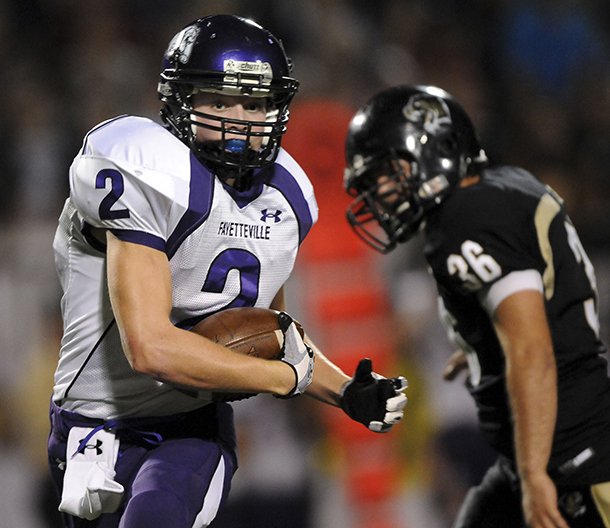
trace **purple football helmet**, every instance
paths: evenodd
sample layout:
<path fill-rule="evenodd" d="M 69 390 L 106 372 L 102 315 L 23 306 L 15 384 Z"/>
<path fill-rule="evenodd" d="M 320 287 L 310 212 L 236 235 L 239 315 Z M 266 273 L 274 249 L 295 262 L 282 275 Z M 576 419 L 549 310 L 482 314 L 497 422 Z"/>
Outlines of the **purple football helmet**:
<path fill-rule="evenodd" d="M 289 114 L 288 107 L 298 88 L 298 81 L 290 77 L 291 63 L 284 51 L 282 43 L 268 31 L 251 20 L 231 15 L 215 15 L 198 19 L 184 28 L 173 37 L 164 55 L 158 88 L 159 97 L 164 104 L 160 115 L 170 130 L 193 151 L 198 158 L 223 178 L 234 178 L 238 188 L 247 188 L 253 169 L 262 168 L 274 162 L 278 153 L 282 136 L 286 130 Z M 223 118 L 195 111 L 192 102 L 193 95 L 199 92 L 206 92 L 234 96 L 262 97 L 266 99 L 267 113 L 265 122 Z M 221 140 L 212 142 L 197 142 L 195 138 L 197 125 L 220 132 Z M 254 136 L 262 137 L 262 147 L 255 151 L 250 146 L 250 139 Z M 204 118 L 206 125 L 193 118 Z M 231 139 L 225 139 L 230 130 Z"/>

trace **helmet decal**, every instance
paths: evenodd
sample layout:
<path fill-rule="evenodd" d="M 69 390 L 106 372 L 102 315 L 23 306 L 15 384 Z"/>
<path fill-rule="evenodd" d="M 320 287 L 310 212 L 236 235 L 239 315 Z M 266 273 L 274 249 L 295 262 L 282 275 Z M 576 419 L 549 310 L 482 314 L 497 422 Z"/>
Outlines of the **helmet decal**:
<path fill-rule="evenodd" d="M 244 84 L 255 84 L 270 85 L 273 78 L 273 71 L 272 67 L 268 62 L 254 61 L 249 61 L 230 59 L 226 59 L 223 64 L 223 68 L 227 75 L 225 76 L 224 81 L 226 83 L 237 83 L 239 74 L 254 74 L 260 76 L 260 79 L 248 79 L 246 78 L 243 80 Z"/>
<path fill-rule="evenodd" d="M 251 73 L 263 75 L 264 79 L 269 83 L 273 75 L 271 66 L 268 62 L 254 61 L 241 61 L 233 59 L 224 60 L 224 70 L 228 73 Z"/>
<path fill-rule="evenodd" d="M 188 62 L 192 54 L 193 46 L 196 41 L 200 31 L 199 27 L 195 25 L 191 25 L 184 29 L 174 36 L 168 47 L 167 54 L 171 62 L 175 63 L 179 62 L 185 64 Z"/>
<path fill-rule="evenodd" d="M 436 97 L 431 97 L 425 94 L 417 94 L 410 98 L 408 102 L 401 111 L 407 120 L 429 133 L 434 134 L 439 132 L 443 127 L 450 126 L 452 123 L 450 111 L 445 101 Z"/>

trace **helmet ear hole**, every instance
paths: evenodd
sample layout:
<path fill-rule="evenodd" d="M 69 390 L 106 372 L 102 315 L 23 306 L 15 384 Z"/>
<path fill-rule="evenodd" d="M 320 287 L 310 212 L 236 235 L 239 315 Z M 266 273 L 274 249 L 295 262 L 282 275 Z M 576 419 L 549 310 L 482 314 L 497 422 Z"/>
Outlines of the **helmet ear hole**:
<path fill-rule="evenodd" d="M 441 139 L 438 143 L 438 154 L 442 157 L 454 157 L 458 154 L 459 148 L 458 141 L 456 135 L 453 133 Z"/>

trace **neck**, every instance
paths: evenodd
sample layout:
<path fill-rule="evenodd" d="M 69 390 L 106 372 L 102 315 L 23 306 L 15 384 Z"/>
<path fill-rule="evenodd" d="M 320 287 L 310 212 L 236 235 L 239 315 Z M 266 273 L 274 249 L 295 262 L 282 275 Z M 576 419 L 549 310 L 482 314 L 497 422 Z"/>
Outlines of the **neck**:
<path fill-rule="evenodd" d="M 478 175 L 471 175 L 464 177 L 461 181 L 460 179 L 459 187 L 463 188 L 468 187 L 477 183 L 480 181 L 480 175 L 476 174 Z"/>

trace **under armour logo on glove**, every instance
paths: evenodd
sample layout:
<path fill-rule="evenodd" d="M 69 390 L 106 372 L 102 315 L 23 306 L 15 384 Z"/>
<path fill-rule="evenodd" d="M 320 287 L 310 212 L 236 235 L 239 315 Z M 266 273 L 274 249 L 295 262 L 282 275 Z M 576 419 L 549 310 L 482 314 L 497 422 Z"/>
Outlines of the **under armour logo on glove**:
<path fill-rule="evenodd" d="M 407 399 L 403 392 L 408 386 L 407 380 L 401 376 L 393 378 L 386 378 L 372 371 L 372 360 L 363 358 L 359 363 L 353 378 L 345 384 L 341 392 L 340 399 L 340 406 L 349 417 L 363 424 L 375 432 L 387 432 L 397 423 L 402 420 Z"/>
<path fill-rule="evenodd" d="M 62 495 L 59 510 L 74 516 L 89 520 L 95 519 L 103 513 L 111 513 L 117 510 L 122 500 L 124 491 L 123 485 L 115 481 L 115 465 L 118 457 L 119 441 L 113 432 L 104 430 L 103 425 L 94 428 L 78 427 L 72 427 L 68 435 L 67 444 L 66 470 L 64 475 Z"/>

